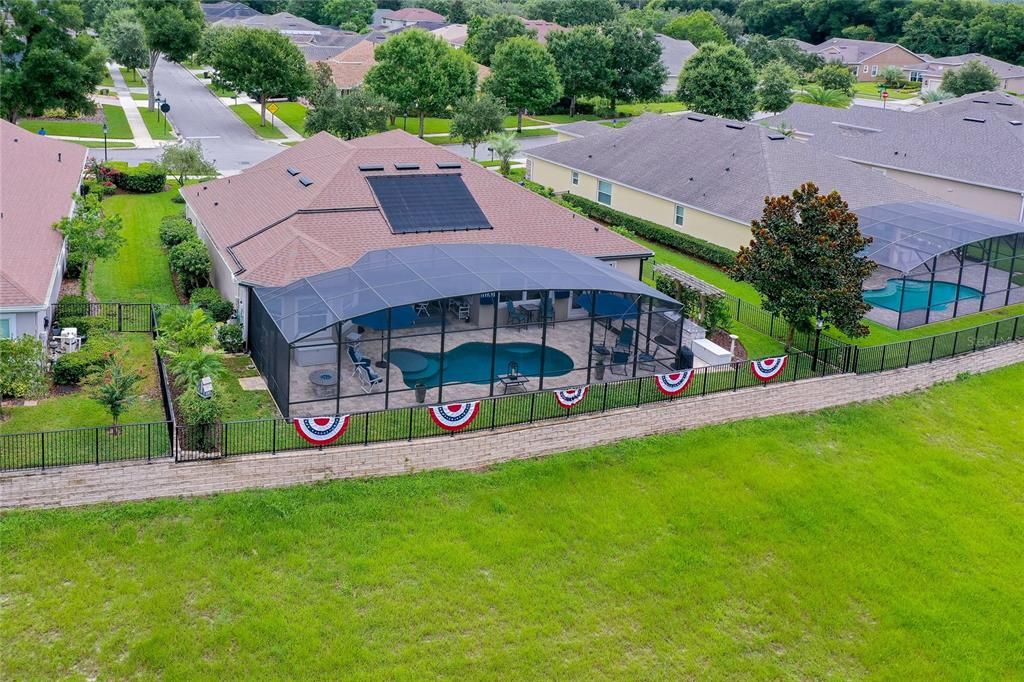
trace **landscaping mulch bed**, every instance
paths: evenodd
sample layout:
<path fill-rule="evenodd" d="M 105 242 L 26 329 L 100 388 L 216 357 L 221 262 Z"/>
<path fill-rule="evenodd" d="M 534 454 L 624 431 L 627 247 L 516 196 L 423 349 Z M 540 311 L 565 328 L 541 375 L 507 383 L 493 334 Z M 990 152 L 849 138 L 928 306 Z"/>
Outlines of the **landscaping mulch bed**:
<path fill-rule="evenodd" d="M 714 343 L 727 350 L 731 347 L 732 341 L 728 332 L 721 330 L 716 330 L 706 337 Z M 742 361 L 748 359 L 748 354 L 741 341 L 737 339 L 735 345 L 733 356 L 734 361 Z"/>

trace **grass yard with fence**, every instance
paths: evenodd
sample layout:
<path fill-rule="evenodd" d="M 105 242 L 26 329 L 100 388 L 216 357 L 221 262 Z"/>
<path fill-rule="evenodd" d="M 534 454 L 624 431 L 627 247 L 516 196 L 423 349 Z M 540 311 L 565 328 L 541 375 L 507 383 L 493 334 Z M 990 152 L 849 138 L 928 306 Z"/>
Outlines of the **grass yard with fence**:
<path fill-rule="evenodd" d="M 901 679 L 1008 678 L 1019 670 L 1019 634 L 1024 628 L 1024 556 L 1018 550 L 1024 524 L 1018 508 L 1024 477 L 1019 461 L 1024 423 L 1017 401 L 1024 368 L 1021 364 L 898 398 L 811 414 L 745 421 L 504 465 L 480 473 L 436 473 L 70 510 L 9 513 L 0 518 L 0 561 L 7 604 L 0 628 L 5 644 L 0 677 L 70 677 L 84 670 L 105 678 L 148 677 L 246 679 L 278 677 L 530 677 L 540 668 L 557 677 L 645 677 L 655 670 L 692 678 L 856 678 L 883 675 Z"/>

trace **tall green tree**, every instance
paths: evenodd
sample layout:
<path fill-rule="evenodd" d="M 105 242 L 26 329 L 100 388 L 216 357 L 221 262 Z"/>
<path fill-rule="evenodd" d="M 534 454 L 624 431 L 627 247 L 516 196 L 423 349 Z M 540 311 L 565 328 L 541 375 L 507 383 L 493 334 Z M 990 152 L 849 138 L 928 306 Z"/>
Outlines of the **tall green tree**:
<path fill-rule="evenodd" d="M 619 102 L 629 102 L 653 100 L 661 95 L 661 89 L 668 74 L 661 60 L 661 46 L 658 42 L 653 31 L 638 28 L 621 21 L 603 27 L 604 32 L 612 41 L 612 67 L 613 76 L 609 94 L 610 104 L 613 112 Z"/>
<path fill-rule="evenodd" d="M 857 217 L 836 191 L 821 196 L 813 183 L 806 183 L 789 195 L 767 197 L 762 218 L 751 222 L 753 240 L 739 250 L 734 276 L 749 283 L 762 295 L 762 305 L 767 311 L 779 314 L 791 325 L 787 346 L 792 344 L 794 331 L 813 332 L 818 319 L 853 337 L 866 335 L 869 329 L 861 322 L 869 307 L 862 299 L 863 282 L 877 266 L 859 252 L 872 241 L 860 233 Z"/>
<path fill-rule="evenodd" d="M 178 62 L 185 61 L 197 51 L 200 45 L 205 24 L 203 14 L 199 7 L 197 0 L 137 0 L 136 11 L 144 27 L 149 58 L 147 83 L 148 89 L 148 109 L 154 111 L 156 86 L 155 71 L 157 64 L 162 56 L 171 61 Z"/>
<path fill-rule="evenodd" d="M 854 91 L 853 87 L 856 81 L 856 78 L 849 68 L 842 63 L 834 62 L 830 62 L 815 70 L 811 75 L 811 80 L 826 89 L 833 90 L 838 90 L 848 96 L 852 96 Z"/>
<path fill-rule="evenodd" d="M 358 32 L 366 28 L 371 23 L 373 12 L 377 9 L 374 0 L 326 0 L 323 5 L 322 18 L 327 23 L 348 30 Z"/>
<path fill-rule="evenodd" d="M 668 23 L 664 28 L 664 34 L 680 40 L 687 40 L 699 47 L 706 43 L 726 43 L 730 42 L 728 37 L 724 30 L 720 27 L 711 13 L 703 10 L 681 16 Z"/>
<path fill-rule="evenodd" d="M 798 77 L 794 70 L 783 61 L 779 60 L 770 63 L 762 69 L 757 91 L 759 105 L 761 110 L 776 113 L 780 112 L 788 108 L 793 101 L 793 89 L 797 82 Z"/>
<path fill-rule="evenodd" d="M 472 150 L 472 158 L 475 159 L 477 146 L 491 134 L 502 130 L 506 110 L 502 103 L 490 94 L 484 93 L 477 97 L 471 97 L 460 100 L 455 106 L 450 131 L 451 137 L 461 139 L 464 143 L 470 145 Z"/>
<path fill-rule="evenodd" d="M 531 19 L 541 20 L 553 22 L 556 21 L 556 15 L 558 11 L 562 6 L 563 0 L 528 0 L 526 7 L 526 16 Z"/>
<path fill-rule="evenodd" d="M 447 13 L 446 18 L 449 23 L 460 24 L 465 24 L 469 22 L 471 17 L 463 0 L 452 0 Z"/>
<path fill-rule="evenodd" d="M 1001 82 L 992 69 L 979 60 L 972 60 L 955 70 L 947 70 L 943 76 L 941 88 L 955 96 L 961 96 L 973 93 L 998 89 Z"/>
<path fill-rule="evenodd" d="M 368 89 L 393 103 L 397 111 L 411 113 L 417 116 L 419 121 L 419 136 L 423 138 L 425 116 L 443 114 L 460 99 L 471 96 L 475 92 L 477 75 L 475 63 L 464 52 L 450 48 L 446 42 L 420 29 L 410 29 L 402 32 L 378 46 L 375 51 L 376 64 L 368 73 L 364 81 Z"/>
<path fill-rule="evenodd" d="M 563 86 L 565 96 L 570 97 L 570 115 L 576 115 L 576 102 L 578 97 L 595 97 L 607 95 L 615 76 L 612 70 L 613 46 L 611 38 L 605 35 L 599 28 L 591 26 L 580 26 L 569 30 L 552 32 L 548 37 L 547 46 L 553 58 Z"/>
<path fill-rule="evenodd" d="M 129 9 L 121 9 L 108 14 L 100 34 L 101 40 L 113 61 L 131 70 L 132 73 L 147 66 L 149 57 L 146 45 L 144 28 L 135 13 Z"/>
<path fill-rule="evenodd" d="M 230 33 L 215 54 L 212 66 L 216 69 L 218 80 L 236 91 L 245 92 L 261 103 L 261 124 L 266 125 L 266 105 L 270 97 L 295 98 L 306 94 L 312 86 L 312 78 L 302 53 L 286 35 L 265 29 L 243 28 Z"/>
<path fill-rule="evenodd" d="M 3 19 L 0 24 L 0 109 L 4 118 L 14 123 L 24 115 L 38 115 L 51 108 L 61 108 L 70 115 L 95 112 L 95 105 L 89 96 L 101 82 L 105 73 L 105 55 L 101 47 L 83 30 L 85 26 L 81 10 L 76 3 L 66 0 L 5 0 L 0 5 Z"/>
<path fill-rule="evenodd" d="M 926 53 L 936 55 L 946 55 L 963 54 L 969 50 L 969 30 L 966 22 L 941 15 L 931 16 L 918 11 L 904 24 L 903 35 L 900 41 L 907 49 L 919 53 Z"/>
<path fill-rule="evenodd" d="M 187 141 L 163 147 L 160 159 L 160 165 L 167 174 L 175 178 L 180 186 L 184 186 L 187 177 L 217 176 L 217 168 L 205 158 L 200 141 L 196 140 Z"/>
<path fill-rule="evenodd" d="M 105 23 L 108 16 L 115 11 L 134 8 L 134 0 L 80 0 L 79 5 L 82 11 L 86 26 L 90 27 L 99 32 Z"/>
<path fill-rule="evenodd" d="M 89 378 L 90 396 L 108 410 L 112 419 L 112 433 L 116 436 L 119 432 L 119 419 L 138 398 L 137 387 L 144 378 L 141 372 L 132 371 L 126 367 L 121 355 L 124 351 L 120 350 L 109 356 L 105 362 L 101 363 Z"/>
<path fill-rule="evenodd" d="M 394 106 L 382 97 L 360 86 L 343 95 L 335 87 L 319 97 L 312 104 L 307 114 L 305 125 L 307 135 L 325 131 L 344 139 L 352 139 L 385 131 Z"/>
<path fill-rule="evenodd" d="M 751 60 L 756 68 L 761 68 L 771 61 L 782 60 L 801 73 L 809 73 L 822 66 L 825 62 L 819 55 L 805 53 L 794 40 L 788 38 L 772 39 L 760 34 L 746 35 L 740 42 L 740 46 Z"/>
<path fill-rule="evenodd" d="M 528 37 L 517 37 L 505 41 L 499 45 L 492 59 L 492 73 L 484 83 L 485 90 L 500 99 L 511 109 L 517 112 L 517 131 L 521 131 L 523 114 L 527 110 L 539 111 L 556 103 L 561 96 L 562 88 L 554 60 L 549 52 L 538 43 Z"/>
<path fill-rule="evenodd" d="M 738 5 L 736 13 L 745 23 L 749 34 L 760 34 L 774 38 L 786 37 L 809 41 L 813 39 L 812 31 L 808 27 L 808 23 L 805 11 L 806 5 L 805 0 L 742 0 Z"/>
<path fill-rule="evenodd" d="M 565 27 L 583 25 L 597 25 L 613 21 L 618 16 L 619 7 L 615 0 L 563 0 L 554 13 L 554 21 Z"/>
<path fill-rule="evenodd" d="M 862 24 L 857 25 L 847 26 L 841 30 L 840 35 L 845 38 L 860 40 L 875 40 L 875 30 L 868 25 Z"/>
<path fill-rule="evenodd" d="M 738 40 L 740 36 L 744 34 L 746 29 L 745 25 L 739 17 L 732 15 L 726 13 L 719 9 L 715 8 L 710 10 L 710 13 L 720 28 L 723 30 L 730 41 L 734 42 Z"/>
<path fill-rule="evenodd" d="M 739 120 L 750 120 L 757 104 L 757 76 L 752 63 L 742 50 L 733 45 L 707 44 L 688 60 L 680 73 L 677 94 L 678 99 L 697 112 Z"/>
<path fill-rule="evenodd" d="M 477 62 L 489 66 L 493 55 L 498 45 L 505 40 L 515 37 L 524 36 L 529 36 L 535 32 L 527 30 L 521 18 L 511 15 L 504 14 L 487 17 L 475 16 L 468 22 L 468 34 L 464 48 Z"/>
<path fill-rule="evenodd" d="M 973 50 L 994 58 L 1024 66 L 1024 4 L 986 4 L 971 21 L 969 27 L 970 44 Z"/>
<path fill-rule="evenodd" d="M 86 291 L 88 276 L 93 262 L 100 258 L 108 258 L 116 254 L 125 241 L 121 234 L 122 222 L 120 215 L 104 215 L 98 196 L 93 193 L 80 198 L 71 217 L 64 217 L 53 226 L 67 238 L 69 251 L 80 254 L 83 260 L 81 274 L 82 290 Z"/>

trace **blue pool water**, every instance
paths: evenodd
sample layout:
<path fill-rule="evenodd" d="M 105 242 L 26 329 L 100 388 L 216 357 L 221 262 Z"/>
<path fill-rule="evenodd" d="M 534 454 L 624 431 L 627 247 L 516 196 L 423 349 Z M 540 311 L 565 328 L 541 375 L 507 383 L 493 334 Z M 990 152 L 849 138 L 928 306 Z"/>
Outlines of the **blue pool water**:
<path fill-rule="evenodd" d="M 542 345 L 533 343 L 523 342 L 497 344 L 496 349 L 493 375 L 491 371 L 491 354 L 492 344 L 481 342 L 469 342 L 446 351 L 444 361 L 444 382 L 490 384 L 497 375 L 506 373 L 509 362 L 517 361 L 520 374 L 536 377 L 540 375 Z M 409 349 L 393 349 L 387 358 L 403 372 L 403 381 L 410 389 L 420 382 L 428 387 L 437 387 L 440 371 L 440 354 L 423 352 Z M 544 376 L 561 376 L 573 370 L 575 364 L 565 352 L 549 347 L 544 350 Z"/>
<path fill-rule="evenodd" d="M 863 298 L 868 304 L 896 311 L 901 311 L 901 295 L 902 297 L 902 311 L 923 310 L 929 308 L 929 290 L 931 290 L 931 310 L 944 310 L 957 299 L 957 285 L 953 283 L 937 281 L 933 283 L 928 281 L 888 279 L 884 288 L 864 291 Z M 959 300 L 982 298 L 982 291 L 960 284 L 959 291 Z"/>

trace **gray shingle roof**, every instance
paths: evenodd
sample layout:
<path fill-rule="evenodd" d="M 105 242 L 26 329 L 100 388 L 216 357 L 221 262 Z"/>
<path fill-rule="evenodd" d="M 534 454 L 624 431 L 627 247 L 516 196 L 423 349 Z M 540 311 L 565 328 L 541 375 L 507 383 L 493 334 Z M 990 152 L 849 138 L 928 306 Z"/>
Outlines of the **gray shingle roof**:
<path fill-rule="evenodd" d="M 998 93 L 984 93 L 924 107 L 913 113 L 856 106 L 844 110 L 805 104 L 795 104 L 781 114 L 763 120 L 764 125 L 775 126 L 784 124 L 800 133 L 811 133 L 808 144 L 817 149 L 848 159 L 995 187 L 1024 190 L 1024 126 L 1011 125 L 1010 120 L 1024 120 L 1024 103 L 1010 96 Z M 967 118 L 979 119 L 985 122 L 972 121 Z"/>
<path fill-rule="evenodd" d="M 603 125 L 594 121 L 576 121 L 578 122 L 555 126 L 553 130 L 574 137 L 585 137 L 591 135 L 604 133 L 613 130 L 610 126 Z"/>
<path fill-rule="evenodd" d="M 739 122 L 708 116 L 686 115 L 644 117 L 610 133 L 585 137 L 529 150 L 527 156 L 543 159 L 702 210 L 746 223 L 761 215 L 765 196 L 788 194 L 804 182 L 813 181 L 825 192 L 837 189 L 852 208 L 892 201 L 906 201 L 932 197 L 866 168 L 825 153 L 808 144 L 789 139 L 755 123 Z"/>
<path fill-rule="evenodd" d="M 684 63 L 697 52 L 697 47 L 687 40 L 680 40 L 659 34 L 655 36 L 662 48 L 661 61 L 666 68 L 670 77 L 674 77 L 678 76 Z"/>
<path fill-rule="evenodd" d="M 859 63 L 897 45 L 896 43 L 892 43 L 842 38 L 832 38 L 812 48 L 814 52 L 819 53 L 830 48 L 836 48 L 842 56 L 842 62 L 850 64 Z"/>

